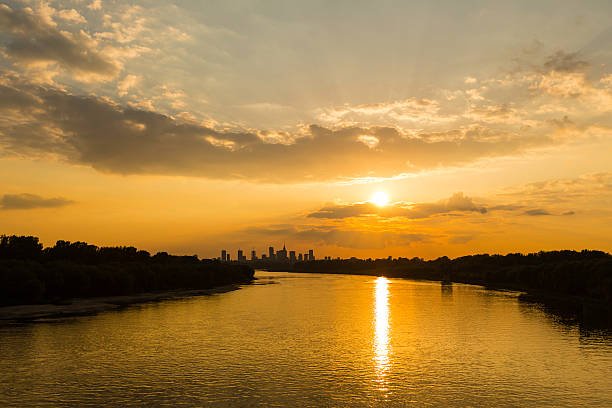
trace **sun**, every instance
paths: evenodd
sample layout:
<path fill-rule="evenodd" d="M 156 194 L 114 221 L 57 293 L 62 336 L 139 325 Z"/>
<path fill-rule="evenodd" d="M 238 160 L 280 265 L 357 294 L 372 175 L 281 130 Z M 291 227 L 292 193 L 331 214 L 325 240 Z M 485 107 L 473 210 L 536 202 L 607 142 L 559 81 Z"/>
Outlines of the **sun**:
<path fill-rule="evenodd" d="M 370 202 L 380 207 L 384 207 L 388 204 L 390 200 L 388 194 L 382 191 L 378 191 L 378 192 L 373 193 L 370 199 Z"/>

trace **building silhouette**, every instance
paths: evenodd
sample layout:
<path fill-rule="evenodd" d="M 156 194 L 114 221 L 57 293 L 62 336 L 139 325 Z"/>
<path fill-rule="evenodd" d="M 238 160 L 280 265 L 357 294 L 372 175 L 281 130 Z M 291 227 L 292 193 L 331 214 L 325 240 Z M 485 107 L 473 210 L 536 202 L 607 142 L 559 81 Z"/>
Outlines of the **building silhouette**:
<path fill-rule="evenodd" d="M 270 246 L 268 249 L 268 256 L 271 261 L 275 259 L 275 254 L 274 247 Z"/>
<path fill-rule="evenodd" d="M 280 262 L 285 262 L 289 260 L 287 252 L 285 245 L 283 245 L 283 249 L 276 252 L 276 260 Z"/>
<path fill-rule="evenodd" d="M 288 263 L 293 264 L 298 262 L 313 261 L 315 260 L 314 251 L 312 248 L 306 252 L 298 252 L 294 250 L 289 251 L 284 243 L 282 249 L 275 251 L 273 246 L 268 246 L 268 253 L 262 253 L 260 258 L 257 257 L 257 253 L 255 249 L 252 249 L 250 253 L 250 257 L 247 257 L 242 249 L 238 249 L 237 251 L 236 262 L 253 263 L 256 267 L 259 266 L 265 267 L 267 263 Z M 231 255 L 226 249 L 222 249 L 220 259 L 223 262 L 231 262 Z M 328 259 L 327 255 L 324 259 Z"/>

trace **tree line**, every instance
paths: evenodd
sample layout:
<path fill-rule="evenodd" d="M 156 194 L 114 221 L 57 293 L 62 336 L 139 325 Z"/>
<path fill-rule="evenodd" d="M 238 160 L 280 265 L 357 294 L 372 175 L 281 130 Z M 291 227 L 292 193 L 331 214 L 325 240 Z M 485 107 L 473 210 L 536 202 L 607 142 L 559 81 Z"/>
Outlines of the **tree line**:
<path fill-rule="evenodd" d="M 83 242 L 57 241 L 54 246 L 44 248 L 37 237 L 31 236 L 1 235 L 0 240 L 0 305 L 55 302 L 67 299 L 101 296 L 128 295 L 153 291 L 205 289 L 229 284 L 249 282 L 253 279 L 254 271 L 248 265 L 229 264 L 207 259 L 200 260 L 197 256 L 175 256 L 162 251 L 152 255 L 148 252 L 131 246 L 99 247 Z"/>
<path fill-rule="evenodd" d="M 453 259 L 442 257 L 432 260 L 425 260 L 418 258 L 356 259 L 321 260 L 297 263 L 292 267 L 298 272 L 342 273 L 360 274 L 419 279 L 425 279 L 484 285 L 490 287 L 512 289 L 536 293 L 589 299 L 606 305 L 612 310 L 612 255 L 601 251 L 589 250 L 576 251 L 562 250 L 524 254 L 512 253 L 505 255 L 494 255 L 484 254 L 464 256 Z"/>

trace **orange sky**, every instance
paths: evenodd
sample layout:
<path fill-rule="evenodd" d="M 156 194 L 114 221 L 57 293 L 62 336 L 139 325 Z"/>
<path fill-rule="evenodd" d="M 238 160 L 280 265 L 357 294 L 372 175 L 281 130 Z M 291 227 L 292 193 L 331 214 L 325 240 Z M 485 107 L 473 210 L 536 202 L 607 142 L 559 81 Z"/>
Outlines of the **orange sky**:
<path fill-rule="evenodd" d="M 314 247 L 317 256 L 456 256 L 470 253 L 592 248 L 612 251 L 612 70 L 611 4 L 558 2 L 500 4 L 496 2 L 409 4 L 389 1 L 376 7 L 368 2 L 300 3 L 281 2 L 209 3 L 185 1 L 173 6 L 161 1 L 129 5 L 118 2 L 9 1 L 0 3 L 0 216 L 1 234 L 36 234 L 47 246 L 59 239 L 82 240 L 101 245 L 132 245 L 144 248 L 213 257 L 222 249 L 264 252 L 269 245 L 303 251 Z M 368 201 L 378 190 L 386 193 L 391 201 L 381 208 Z"/>

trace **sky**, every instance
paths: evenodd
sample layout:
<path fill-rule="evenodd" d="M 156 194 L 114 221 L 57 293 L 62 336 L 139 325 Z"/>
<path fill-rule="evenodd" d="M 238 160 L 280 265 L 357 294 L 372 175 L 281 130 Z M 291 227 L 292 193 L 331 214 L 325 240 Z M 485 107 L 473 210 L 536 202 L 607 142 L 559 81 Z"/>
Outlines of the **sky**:
<path fill-rule="evenodd" d="M 307 1 L 153 1 L 0 1 L 0 233 L 38 236 L 46 246 L 60 239 L 104 245 L 131 245 L 148 250 L 216 257 L 221 249 L 265 252 L 270 245 L 303 252 L 313 248 L 317 257 L 433 257 L 564 249 L 612 249 L 612 4 L 608 1 Z"/>

